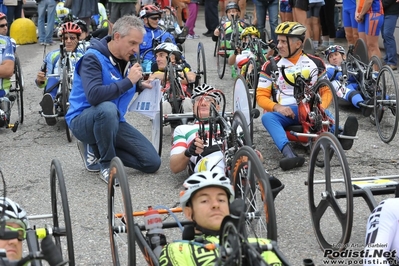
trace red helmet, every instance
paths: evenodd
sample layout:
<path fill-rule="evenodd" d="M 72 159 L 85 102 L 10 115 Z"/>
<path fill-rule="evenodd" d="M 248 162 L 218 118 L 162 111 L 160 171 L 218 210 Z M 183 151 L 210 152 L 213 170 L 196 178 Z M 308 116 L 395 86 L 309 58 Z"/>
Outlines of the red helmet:
<path fill-rule="evenodd" d="M 6 19 L 7 17 L 5 16 L 7 15 L 1 12 L 0 13 L 0 21 L 2 19 Z"/>
<path fill-rule="evenodd" d="M 61 30 L 61 35 L 63 35 L 67 33 L 71 33 L 76 34 L 79 36 L 81 35 L 82 31 L 78 24 L 77 24 L 73 22 L 67 22 L 63 24 L 62 23 Z"/>
<path fill-rule="evenodd" d="M 142 18 L 148 17 L 154 15 L 161 15 L 162 13 L 162 12 L 157 6 L 153 5 L 146 5 L 142 7 L 140 12 L 139 17 Z"/>

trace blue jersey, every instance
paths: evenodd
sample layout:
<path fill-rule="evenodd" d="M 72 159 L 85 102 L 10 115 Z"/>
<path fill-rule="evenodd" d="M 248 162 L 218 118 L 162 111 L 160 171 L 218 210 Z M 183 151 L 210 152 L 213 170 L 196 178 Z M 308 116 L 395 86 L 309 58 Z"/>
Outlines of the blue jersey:
<path fill-rule="evenodd" d="M 13 45 L 10 38 L 7 36 L 0 35 L 0 51 L 1 55 L 0 59 L 0 63 L 1 65 L 4 61 L 11 60 L 15 63 L 15 57 L 14 52 Z M 0 97 L 4 96 L 8 93 L 11 86 L 11 83 L 10 78 L 0 78 Z"/>

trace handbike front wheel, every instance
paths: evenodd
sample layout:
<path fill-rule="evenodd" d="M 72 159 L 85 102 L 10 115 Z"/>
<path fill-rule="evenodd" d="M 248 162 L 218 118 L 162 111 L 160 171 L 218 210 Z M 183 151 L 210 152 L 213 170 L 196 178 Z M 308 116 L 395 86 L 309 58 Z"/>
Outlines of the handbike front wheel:
<path fill-rule="evenodd" d="M 19 58 L 16 55 L 15 60 L 15 80 L 16 78 L 15 85 L 15 89 L 17 98 L 16 98 L 18 109 L 18 122 L 23 125 L 24 117 L 24 105 L 23 97 L 24 83 L 22 71 Z"/>
<path fill-rule="evenodd" d="M 204 83 L 206 84 L 207 82 L 206 66 L 205 51 L 204 46 L 201 41 L 198 43 L 197 54 L 197 74 L 202 75 L 202 80 L 201 84 Z"/>
<path fill-rule="evenodd" d="M 350 173 L 347 160 L 343 149 L 337 138 L 329 132 L 325 132 L 320 135 L 315 143 L 310 156 L 310 161 L 307 186 L 308 184 L 309 207 L 314 230 L 318 243 L 323 250 L 330 249 L 341 251 L 349 241 L 351 234 L 353 219 L 353 194 Z M 324 157 L 324 168 L 316 167 L 316 160 L 321 157 Z M 332 179 L 337 176 L 341 179 Z"/>
<path fill-rule="evenodd" d="M 66 134 L 68 142 L 72 142 L 72 138 L 73 136 L 65 119 L 66 114 L 69 108 L 69 98 L 71 86 L 70 85 L 70 81 L 69 72 L 67 67 L 63 67 L 63 75 L 61 84 L 62 102 L 62 107 L 64 115 L 64 119 L 66 130 Z"/>
<path fill-rule="evenodd" d="M 378 76 L 377 81 L 377 87 L 375 91 L 374 104 L 374 112 L 375 122 L 377 127 L 378 133 L 380 137 L 383 142 L 388 143 L 392 141 L 396 134 L 398 126 L 398 118 L 399 106 L 397 105 L 397 101 L 399 94 L 398 84 L 391 68 L 385 65 L 381 70 Z"/>
<path fill-rule="evenodd" d="M 135 237 L 133 228 L 134 222 L 129 185 L 122 161 L 118 157 L 114 157 L 111 161 L 110 167 L 108 189 L 108 220 L 110 240 L 113 265 L 117 266 L 122 265 L 136 265 L 136 260 Z M 119 188 L 113 185 L 116 179 L 119 181 Z"/>
<path fill-rule="evenodd" d="M 273 240 L 277 240 L 277 231 L 276 218 L 273 197 L 269 180 L 269 176 L 266 172 L 258 156 L 252 148 L 248 146 L 244 146 L 239 149 L 234 156 L 230 176 L 232 182 L 235 190 L 235 197 L 243 199 L 246 205 L 246 227 L 248 236 L 267 238 Z"/>
<path fill-rule="evenodd" d="M 217 65 L 218 75 L 220 79 L 223 79 L 225 72 L 227 60 L 227 55 L 226 42 L 225 38 L 221 37 L 225 34 L 222 32 L 220 32 L 219 39 L 218 37 L 216 51 L 217 61 Z M 221 46 L 223 42 L 224 47 L 222 49 Z"/>
<path fill-rule="evenodd" d="M 75 265 L 73 238 L 72 230 L 68 200 L 64 177 L 60 162 L 56 159 L 53 159 L 51 163 L 50 174 L 51 202 L 52 207 L 53 225 L 53 234 L 55 241 L 56 246 L 57 246 L 62 254 L 68 254 L 69 265 Z M 66 245 L 64 241 L 61 241 L 61 236 L 66 236 Z"/>

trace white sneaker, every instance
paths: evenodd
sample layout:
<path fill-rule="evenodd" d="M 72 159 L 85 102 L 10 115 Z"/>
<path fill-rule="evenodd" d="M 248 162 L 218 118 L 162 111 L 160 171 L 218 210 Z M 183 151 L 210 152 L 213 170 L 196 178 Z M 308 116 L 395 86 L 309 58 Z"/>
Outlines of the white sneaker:
<path fill-rule="evenodd" d="M 200 36 L 195 34 L 193 35 L 188 34 L 186 37 L 186 39 L 196 39 L 200 38 Z"/>

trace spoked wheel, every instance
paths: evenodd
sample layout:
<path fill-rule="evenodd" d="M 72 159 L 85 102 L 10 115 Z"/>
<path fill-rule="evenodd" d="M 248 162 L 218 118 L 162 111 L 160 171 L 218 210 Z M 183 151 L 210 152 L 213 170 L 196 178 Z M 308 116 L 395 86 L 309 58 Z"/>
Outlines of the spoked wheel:
<path fill-rule="evenodd" d="M 206 67 L 206 63 L 204 47 L 201 41 L 198 43 L 197 54 L 197 74 L 198 74 L 202 76 L 202 82 L 200 83 L 207 83 Z M 197 85 L 199 85 L 198 83 Z"/>
<path fill-rule="evenodd" d="M 223 31 L 221 31 L 217 42 L 216 53 L 217 59 L 217 63 L 218 75 L 220 79 L 223 79 L 226 67 L 227 61 L 227 53 L 226 42 L 225 37 L 221 37 L 225 34 Z"/>
<path fill-rule="evenodd" d="M 247 146 L 252 146 L 252 141 L 250 137 L 250 135 L 247 124 L 247 121 L 243 113 L 239 110 L 238 110 L 234 112 L 232 123 L 232 128 L 237 137 L 238 141 L 240 141 L 242 146 L 246 145 Z"/>
<path fill-rule="evenodd" d="M 136 265 L 136 260 L 135 237 L 133 228 L 134 222 L 129 185 L 122 161 L 118 157 L 114 157 L 111 161 L 108 188 L 108 220 L 110 240 L 113 263 L 114 266 L 125 265 Z M 116 178 L 119 182 L 119 188 L 113 185 Z"/>
<path fill-rule="evenodd" d="M 367 68 L 365 79 L 365 85 L 367 86 L 361 86 L 361 90 L 364 96 L 368 99 L 372 98 L 374 95 L 376 88 L 378 74 L 380 71 L 382 67 L 382 63 L 380 59 L 376 56 L 372 56 L 368 65 Z"/>
<path fill-rule="evenodd" d="M 169 101 L 172 107 L 173 113 L 182 113 L 181 104 L 182 100 L 183 91 L 180 83 L 176 77 L 175 69 L 172 63 L 169 63 L 168 68 L 168 76 L 170 85 L 169 92 L 170 97 Z"/>
<path fill-rule="evenodd" d="M 250 97 L 250 95 L 247 84 L 243 76 L 239 75 L 238 76 L 235 81 L 234 89 L 233 94 L 233 112 L 236 112 L 237 110 L 241 111 L 244 116 L 246 120 L 246 124 L 248 125 L 248 130 L 250 135 L 250 139 L 253 140 L 253 125 L 252 120 L 253 122 L 252 113 L 251 115 L 252 107 Z"/>
<path fill-rule="evenodd" d="M 16 94 L 16 98 L 18 109 L 18 121 L 21 125 L 22 124 L 24 119 L 24 108 L 23 103 L 24 105 L 23 99 L 24 81 L 21 67 L 19 58 L 16 55 L 15 60 L 15 84 L 14 88 L 11 88 L 10 91 L 11 93 L 12 91 Z"/>
<path fill-rule="evenodd" d="M 64 120 L 66 129 L 66 134 L 68 141 L 68 142 L 72 142 L 72 138 L 73 136 L 71 132 L 65 119 L 65 116 L 69 108 L 69 98 L 71 87 L 71 79 L 69 76 L 68 66 L 67 68 L 66 65 L 63 69 L 63 75 L 61 85 L 62 101 L 61 103 L 64 116 Z"/>
<path fill-rule="evenodd" d="M 312 40 L 310 38 L 306 38 L 306 41 L 305 39 L 303 46 L 304 44 L 304 48 L 303 49 L 305 53 L 313 55 L 315 51 Z"/>
<path fill-rule="evenodd" d="M 163 130 L 163 110 L 162 101 L 160 101 L 160 111 L 156 113 L 153 119 L 152 120 L 152 143 L 154 147 L 157 151 L 159 155 L 160 156 L 161 156 L 162 150 Z"/>
<path fill-rule="evenodd" d="M 74 251 L 73 238 L 70 215 L 68 200 L 64 177 L 60 163 L 57 159 L 53 159 L 51 163 L 50 174 L 51 200 L 52 207 L 53 225 L 53 234 L 55 241 L 56 246 L 58 247 L 62 254 L 66 254 L 69 256 L 65 259 L 69 261 L 69 265 L 75 265 Z M 61 237 L 66 237 L 66 241 L 61 241 Z"/>
<path fill-rule="evenodd" d="M 256 108 L 256 92 L 258 84 L 258 73 L 257 64 L 254 58 L 250 58 L 250 59 L 245 66 L 244 75 L 243 74 L 246 84 L 247 84 L 249 93 L 252 97 L 252 108 Z"/>
<path fill-rule="evenodd" d="M 273 197 L 269 181 L 269 176 L 266 172 L 258 156 L 252 148 L 248 146 L 244 146 L 237 151 L 233 159 L 232 168 L 230 175 L 234 186 L 236 198 L 241 198 L 245 201 L 246 207 L 246 227 L 248 236 L 257 237 L 262 237 L 277 241 L 277 229 L 275 211 Z"/>
<path fill-rule="evenodd" d="M 221 231 L 222 229 L 220 241 L 221 251 L 221 256 L 223 261 L 223 265 L 238 265 L 236 266 L 242 265 L 242 253 L 240 233 L 232 221 L 227 220 L 223 221 Z"/>
<path fill-rule="evenodd" d="M 370 63 L 369 62 L 368 53 L 367 47 L 364 40 L 360 38 L 356 41 L 355 46 L 353 52 L 354 55 L 361 61 L 366 64 Z"/>
<path fill-rule="evenodd" d="M 385 65 L 381 70 L 378 77 L 377 82 L 377 88 L 375 92 L 374 105 L 374 115 L 377 128 L 379 136 L 383 142 L 388 143 L 395 137 L 398 126 L 398 118 L 399 106 L 397 105 L 397 101 L 399 94 L 398 84 L 396 80 L 393 72 L 391 68 Z"/>
<path fill-rule="evenodd" d="M 334 136 L 338 138 L 338 134 L 340 133 L 340 129 L 339 122 L 340 124 L 339 113 L 339 109 L 338 102 L 335 89 L 334 88 L 330 81 L 325 79 L 320 79 L 315 85 L 315 91 L 319 93 L 320 95 L 324 93 L 324 94 L 328 94 L 332 96 L 329 97 L 330 101 L 329 106 L 320 112 L 322 126 L 323 128 L 321 132 L 331 132 Z M 324 158 L 316 159 L 316 165 L 320 167 L 324 167 Z M 322 106 L 315 108 L 321 110 Z"/>
<path fill-rule="evenodd" d="M 315 143 L 310 156 L 310 163 L 308 175 L 308 191 L 310 212 L 314 230 L 318 243 L 323 250 L 330 249 L 341 251 L 349 241 L 351 234 L 353 219 L 353 195 L 350 172 L 345 154 L 337 138 L 331 133 L 325 132 L 320 135 Z M 324 159 L 324 168 L 316 167 L 316 160 L 322 156 Z M 340 179 L 332 179 L 337 176 Z"/>

